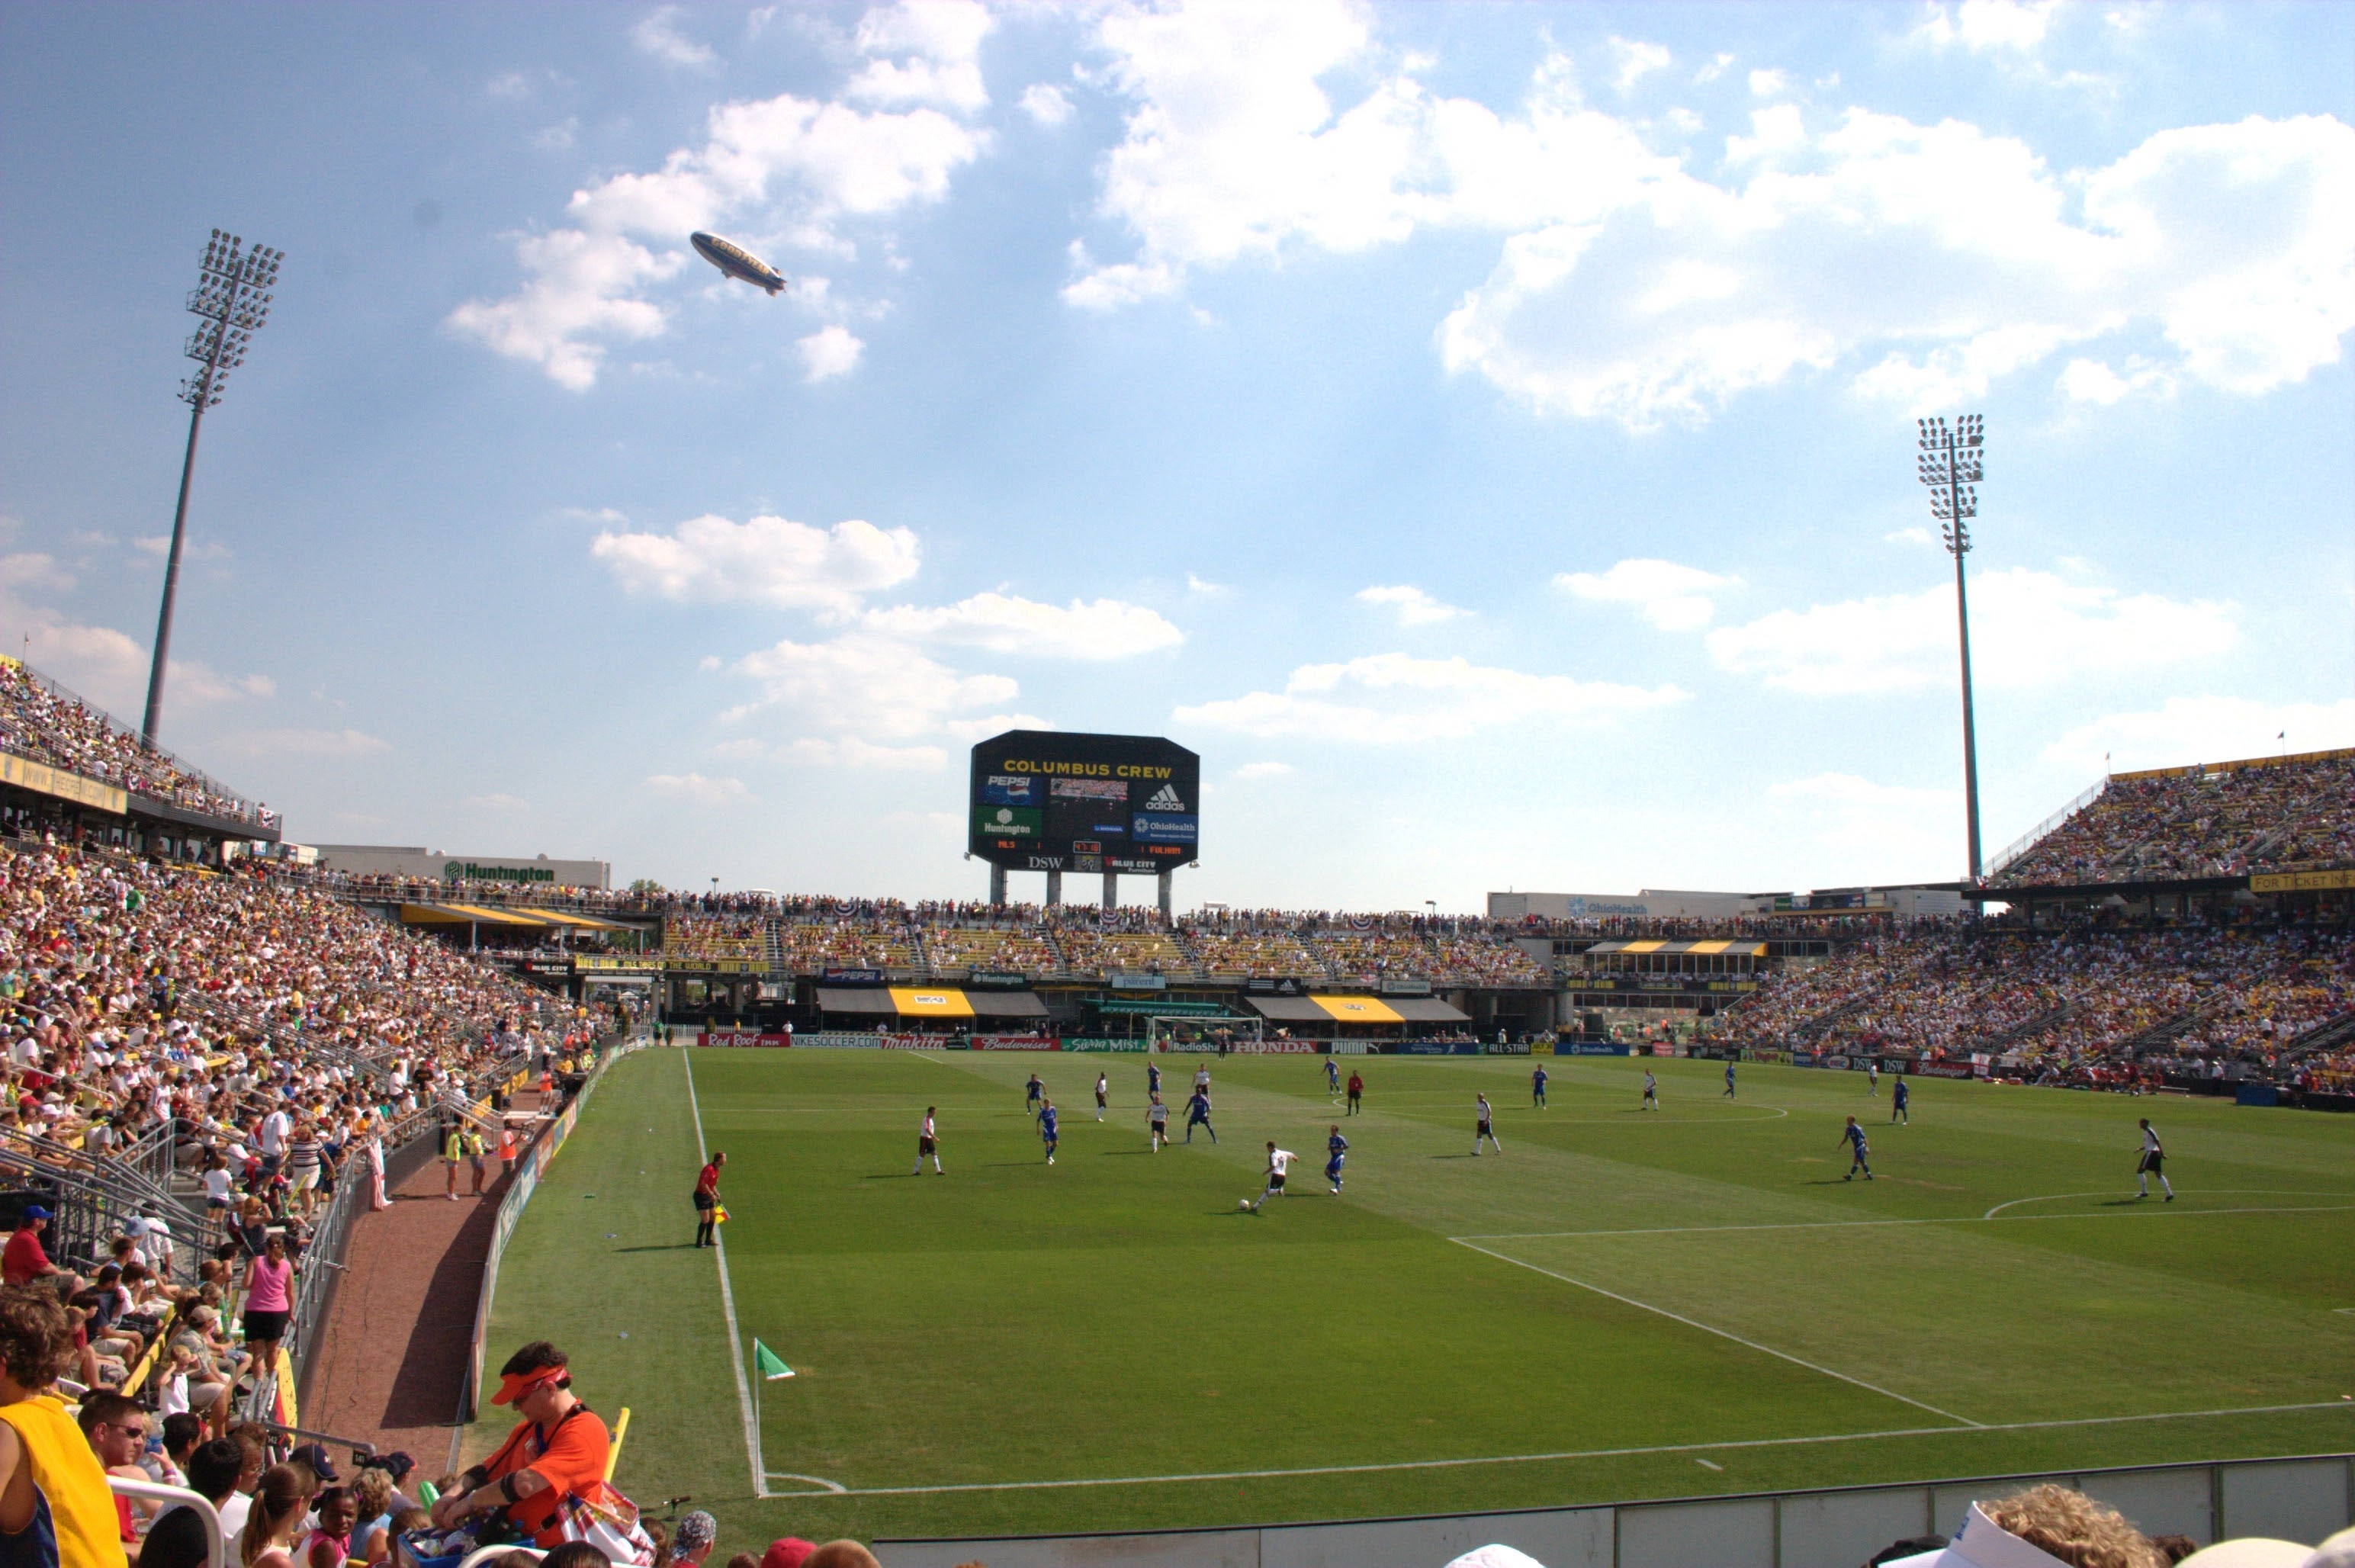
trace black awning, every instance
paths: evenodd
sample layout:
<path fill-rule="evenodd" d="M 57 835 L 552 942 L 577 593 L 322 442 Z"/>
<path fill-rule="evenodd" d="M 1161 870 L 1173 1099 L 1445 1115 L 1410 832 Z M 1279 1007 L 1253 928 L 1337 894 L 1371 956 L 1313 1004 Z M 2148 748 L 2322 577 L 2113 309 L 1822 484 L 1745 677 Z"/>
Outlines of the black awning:
<path fill-rule="evenodd" d="M 1030 992 L 997 992 L 968 990 L 964 994 L 975 1017 L 998 1018 L 1046 1018 L 1049 1010 L 1041 998 Z"/>
<path fill-rule="evenodd" d="M 1395 997 L 1387 997 L 1382 998 L 1402 1021 L 1412 1023 L 1450 1023 L 1469 1022 L 1469 1016 L 1447 1002 L 1432 998 L 1412 998 Z"/>
<path fill-rule="evenodd" d="M 1330 1025 L 1334 1020 L 1332 1015 L 1308 997 L 1294 997 L 1247 996 L 1243 1000 L 1264 1019 L 1284 1022 L 1304 1022 Z"/>
<path fill-rule="evenodd" d="M 839 987 L 820 986 L 815 989 L 818 1007 L 826 1012 L 874 1016 L 895 1016 L 898 1010 L 890 990 L 879 987 Z"/>

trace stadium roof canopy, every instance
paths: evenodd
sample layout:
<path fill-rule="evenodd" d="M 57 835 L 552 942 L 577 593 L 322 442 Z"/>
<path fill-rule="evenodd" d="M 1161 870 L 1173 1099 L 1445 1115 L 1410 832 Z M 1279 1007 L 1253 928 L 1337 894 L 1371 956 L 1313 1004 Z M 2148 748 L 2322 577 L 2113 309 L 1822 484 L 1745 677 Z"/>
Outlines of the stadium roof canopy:
<path fill-rule="evenodd" d="M 976 1017 L 1008 1018 L 1044 1018 L 1049 1013 L 1043 1001 L 1031 992 L 969 991 L 952 987 L 820 987 L 815 989 L 818 1006 L 825 1012 L 878 1017 L 968 1019 Z"/>
<path fill-rule="evenodd" d="M 524 927 L 543 930 L 560 927 L 586 931 L 618 932 L 634 929 L 616 923 L 570 913 L 527 906 L 504 907 L 454 903 L 443 904 L 402 903 L 400 918 L 408 924 L 472 924 Z"/>
<path fill-rule="evenodd" d="M 1425 1022 L 1446 1023 L 1468 1021 L 1468 1016 L 1450 1004 L 1432 998 L 1380 997 L 1356 995 L 1323 994 L 1301 997 L 1248 997 L 1245 1001 L 1264 1018 L 1282 1022 L 1388 1024 Z"/>

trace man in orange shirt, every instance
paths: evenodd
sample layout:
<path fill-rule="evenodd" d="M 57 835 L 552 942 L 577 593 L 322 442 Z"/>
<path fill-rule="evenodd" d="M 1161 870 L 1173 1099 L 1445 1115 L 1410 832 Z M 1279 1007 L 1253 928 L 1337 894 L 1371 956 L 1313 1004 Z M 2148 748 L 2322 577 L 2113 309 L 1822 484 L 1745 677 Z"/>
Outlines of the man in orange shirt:
<path fill-rule="evenodd" d="M 565 1355 L 548 1341 L 535 1341 L 521 1348 L 501 1369 L 502 1382 L 492 1403 L 511 1405 L 525 1418 L 485 1463 L 469 1469 L 432 1510 L 435 1525 L 446 1528 L 471 1515 L 503 1508 L 509 1520 L 544 1549 L 560 1543 L 564 1499 L 592 1482 L 602 1481 L 611 1449 L 610 1435 L 602 1421 L 572 1393 Z"/>

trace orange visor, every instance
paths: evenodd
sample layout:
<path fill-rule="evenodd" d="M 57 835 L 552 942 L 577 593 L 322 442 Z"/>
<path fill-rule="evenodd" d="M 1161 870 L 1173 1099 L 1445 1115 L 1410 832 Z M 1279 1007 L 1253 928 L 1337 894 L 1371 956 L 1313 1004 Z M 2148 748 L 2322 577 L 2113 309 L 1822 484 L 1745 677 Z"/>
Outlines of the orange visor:
<path fill-rule="evenodd" d="M 500 1387 L 493 1398 L 493 1404 L 506 1405 L 515 1403 L 542 1384 L 560 1380 L 568 1375 L 569 1368 L 560 1365 L 533 1370 L 527 1372 L 503 1374 Z"/>

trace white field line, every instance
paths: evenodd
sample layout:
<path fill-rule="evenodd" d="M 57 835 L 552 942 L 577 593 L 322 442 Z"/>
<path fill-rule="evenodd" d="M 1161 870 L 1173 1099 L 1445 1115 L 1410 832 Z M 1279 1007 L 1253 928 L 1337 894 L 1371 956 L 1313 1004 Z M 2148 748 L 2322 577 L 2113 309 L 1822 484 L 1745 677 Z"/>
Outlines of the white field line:
<path fill-rule="evenodd" d="M 769 1496 L 758 1424 L 744 1366 L 741 1332 L 733 1304 L 724 1245 L 719 1227 L 713 1228 L 719 1285 L 754 1494 L 758 1497 Z M 709 1158 L 692 1072 L 693 1049 L 682 1051 L 698 1142 L 699 1162 L 708 1163 Z"/>
<path fill-rule="evenodd" d="M 1993 1206 L 1980 1217 L 1984 1220 L 1991 1220 L 2005 1210 L 2023 1205 L 2089 1198 L 2121 1199 L 2122 1193 L 2115 1189 L 2109 1191 L 2032 1197 L 2011 1200 Z M 2317 1198 L 2355 1197 L 2351 1194 L 2286 1189 L 2202 1189 L 2201 1195 L 2210 1194 L 2244 1196 L 2264 1195 Z M 2261 1210 L 2225 1210 L 2204 1212 L 2232 1212 L 2264 1211 Z"/>
<path fill-rule="evenodd" d="M 1457 1238 L 1451 1238 L 1456 1244 L 1509 1264 L 1520 1267 L 1716 1336 L 1760 1352 L 1971 1428 L 1981 1427 L 1981 1424 L 1826 1367 L 1664 1308 Z"/>
<path fill-rule="evenodd" d="M 2254 1206 L 2205 1209 L 2147 1208 L 2108 1213 L 2084 1213 L 1871 1220 L 1605 1229 L 1534 1232 L 1487 1233 L 1447 1238 L 1461 1243 L 1493 1240 L 1554 1239 L 1852 1228 L 1874 1228 L 2161 1217 L 2179 1219 L 2213 1215 L 2275 1214 L 2345 1211 L 2355 1209 L 2355 1202 L 2310 1206 Z M 2328 1194 L 2296 1194 L 2300 1196 L 2338 1196 Z M 2115 1196 L 2110 1193 L 2070 1196 Z"/>
<path fill-rule="evenodd" d="M 2329 1410 L 2355 1412 L 2355 1404 L 2332 1401 L 2279 1405 L 1996 1424 L 1966 1427 L 1907 1428 L 1820 1435 L 1631 1446 L 1515 1455 L 1299 1467 L 1146 1476 L 843 1488 L 840 1492 L 815 1492 L 797 1495 L 865 1497 L 1076 1488 L 1215 1482 L 1528 1464 L 1877 1441 L 1896 1438 L 1944 1437 Z M 773 1473 L 770 1478 L 812 1479 Z"/>

